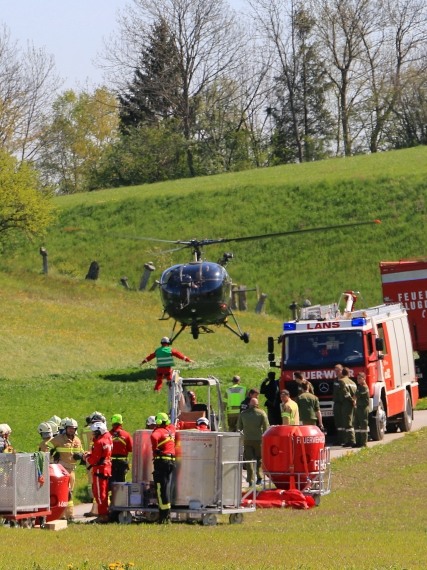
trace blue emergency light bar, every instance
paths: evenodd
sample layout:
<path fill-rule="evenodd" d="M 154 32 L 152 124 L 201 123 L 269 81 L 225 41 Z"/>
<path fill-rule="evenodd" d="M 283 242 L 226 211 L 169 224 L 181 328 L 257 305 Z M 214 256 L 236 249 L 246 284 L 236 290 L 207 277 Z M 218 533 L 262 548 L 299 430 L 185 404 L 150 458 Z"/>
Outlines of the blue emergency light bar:
<path fill-rule="evenodd" d="M 283 326 L 283 330 L 286 331 L 291 331 L 296 330 L 296 323 L 294 322 L 285 322 Z"/>
<path fill-rule="evenodd" d="M 356 317 L 352 319 L 351 324 L 351 325 L 355 327 L 358 326 L 365 326 L 366 324 L 366 318 L 360 317 Z"/>

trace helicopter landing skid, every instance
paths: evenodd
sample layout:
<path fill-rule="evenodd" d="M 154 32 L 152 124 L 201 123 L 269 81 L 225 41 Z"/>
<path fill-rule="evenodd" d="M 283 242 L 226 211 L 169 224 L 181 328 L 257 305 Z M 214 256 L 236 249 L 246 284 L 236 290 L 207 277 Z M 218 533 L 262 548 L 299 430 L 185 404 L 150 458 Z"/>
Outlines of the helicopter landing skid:
<path fill-rule="evenodd" d="M 234 314 L 230 309 L 229 315 L 231 316 L 237 328 L 237 330 L 236 330 L 225 321 L 223 323 L 226 328 L 232 332 L 242 340 L 243 340 L 245 344 L 249 343 L 249 333 L 245 332 L 242 331 Z"/>

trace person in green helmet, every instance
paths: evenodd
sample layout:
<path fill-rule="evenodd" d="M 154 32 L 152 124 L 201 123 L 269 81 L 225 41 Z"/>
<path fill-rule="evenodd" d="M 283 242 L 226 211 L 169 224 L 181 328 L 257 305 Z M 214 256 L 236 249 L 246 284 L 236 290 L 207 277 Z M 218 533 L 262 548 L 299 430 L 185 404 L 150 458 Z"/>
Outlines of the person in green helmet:
<path fill-rule="evenodd" d="M 158 413 L 156 416 L 156 426 L 152 432 L 151 437 L 151 441 L 153 456 L 153 478 L 158 502 L 159 516 L 158 522 L 161 524 L 170 522 L 171 500 L 171 485 L 176 466 L 176 453 L 175 444 L 176 428 L 170 421 L 169 416 L 165 413 Z"/>
<path fill-rule="evenodd" d="M 112 427 L 110 431 L 112 438 L 113 445 L 112 454 L 112 474 L 110 480 L 110 488 L 113 482 L 119 482 L 124 483 L 126 479 L 126 474 L 129 470 L 129 456 L 132 452 L 133 446 L 132 436 L 127 431 L 123 429 L 123 419 L 121 414 L 114 414 L 111 419 Z"/>

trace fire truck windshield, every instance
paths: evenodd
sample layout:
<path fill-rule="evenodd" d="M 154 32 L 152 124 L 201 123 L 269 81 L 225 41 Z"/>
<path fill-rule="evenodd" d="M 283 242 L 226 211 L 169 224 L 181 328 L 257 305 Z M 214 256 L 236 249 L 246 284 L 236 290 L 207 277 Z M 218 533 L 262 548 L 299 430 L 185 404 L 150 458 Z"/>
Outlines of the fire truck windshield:
<path fill-rule="evenodd" d="M 363 364 L 363 339 L 361 331 L 356 331 L 347 330 L 343 331 L 311 332 L 285 335 L 284 340 L 283 365 L 285 369 L 304 368 L 304 369 L 315 368 L 333 368 L 336 363 L 352 366 Z"/>

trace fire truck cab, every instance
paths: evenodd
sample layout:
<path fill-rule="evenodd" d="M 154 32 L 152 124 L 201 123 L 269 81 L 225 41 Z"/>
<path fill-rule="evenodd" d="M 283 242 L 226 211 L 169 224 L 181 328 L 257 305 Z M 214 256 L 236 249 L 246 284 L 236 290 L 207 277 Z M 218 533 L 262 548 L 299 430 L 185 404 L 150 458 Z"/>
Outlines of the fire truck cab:
<path fill-rule="evenodd" d="M 359 372 L 365 372 L 370 394 L 370 434 L 373 440 L 382 440 L 384 432 L 409 431 L 412 427 L 413 409 L 418 400 L 418 386 L 414 363 L 412 345 L 406 310 L 401 304 L 381 305 L 361 310 L 352 310 L 356 297 L 352 292 L 343 296 L 348 301 L 342 313 L 337 303 L 323 306 L 319 305 L 301 308 L 299 318 L 284 323 L 283 332 L 278 339 L 281 350 L 281 361 L 276 365 L 274 351 L 274 337 L 269 337 L 268 345 L 270 366 L 281 368 L 280 387 L 288 389 L 292 398 L 298 395 L 298 386 L 293 377 L 294 372 L 299 371 L 311 382 L 319 399 L 324 423 L 333 426 L 333 386 L 336 379 L 334 367 L 338 362 L 349 369 L 351 377 L 355 378 Z"/>

